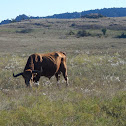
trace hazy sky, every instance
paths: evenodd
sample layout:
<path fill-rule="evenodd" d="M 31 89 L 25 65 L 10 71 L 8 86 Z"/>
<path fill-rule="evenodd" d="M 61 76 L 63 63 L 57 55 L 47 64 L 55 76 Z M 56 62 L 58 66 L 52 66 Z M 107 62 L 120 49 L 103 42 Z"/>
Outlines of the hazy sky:
<path fill-rule="evenodd" d="M 61 0 L 63 1 L 57 0 L 1 0 L 0 5 L 0 21 L 2 20 L 15 18 L 17 16 L 21 14 L 25 14 L 29 16 L 41 16 L 39 17 L 47 16 L 55 14 L 63 13 L 68 12 L 75 12 L 75 11 L 79 12 L 92 9 L 100 9 L 104 8 L 119 7 L 126 7 L 126 0 Z"/>

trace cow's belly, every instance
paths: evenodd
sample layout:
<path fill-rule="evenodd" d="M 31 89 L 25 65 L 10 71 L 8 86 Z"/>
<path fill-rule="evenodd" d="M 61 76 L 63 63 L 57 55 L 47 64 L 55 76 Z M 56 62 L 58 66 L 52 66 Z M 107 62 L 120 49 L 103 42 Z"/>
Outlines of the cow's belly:
<path fill-rule="evenodd" d="M 58 68 L 60 67 L 56 66 L 58 65 L 54 63 L 56 62 L 53 62 L 51 58 L 47 57 L 44 57 L 42 58 L 43 60 L 41 64 L 42 70 L 41 76 L 44 76 L 50 78 L 54 75 L 56 74 L 54 73 L 56 73 Z"/>
<path fill-rule="evenodd" d="M 41 75 L 46 77 L 50 78 L 56 73 L 57 69 L 56 65 L 51 65 L 53 66 L 47 66 L 42 68 L 43 71 Z"/>

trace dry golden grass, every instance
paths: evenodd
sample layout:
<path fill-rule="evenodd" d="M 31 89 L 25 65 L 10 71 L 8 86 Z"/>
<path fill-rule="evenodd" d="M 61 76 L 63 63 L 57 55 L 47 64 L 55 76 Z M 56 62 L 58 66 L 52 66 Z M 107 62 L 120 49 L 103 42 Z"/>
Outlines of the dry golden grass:
<path fill-rule="evenodd" d="M 119 49 L 124 47 L 125 45 L 125 40 L 121 39 L 117 39 L 111 38 L 123 32 L 123 28 L 125 28 L 126 20 L 125 18 L 104 18 L 102 19 L 73 19 L 69 20 L 65 19 L 59 20 L 61 19 L 49 19 L 31 20 L 17 23 L 7 24 L 9 25 L 4 25 L 0 27 L 0 44 L 1 44 L 0 48 L 0 52 L 23 53 L 44 52 L 46 52 L 56 50 L 64 50 L 67 52 L 69 49 L 73 51 L 78 49 L 81 50 L 104 49 L 104 50 L 109 49 Z M 67 35 L 71 30 L 76 33 L 79 29 L 84 29 L 88 25 L 90 26 L 87 30 L 93 34 L 102 34 L 101 29 L 103 27 L 109 27 L 112 23 L 117 24 L 118 29 L 116 30 L 107 30 L 107 38 L 101 37 L 103 38 L 93 37 L 83 38 L 79 38 L 79 39 L 74 36 L 71 36 Z M 20 31 L 23 29 L 30 29 L 34 30 L 29 33 L 20 33 L 16 31 Z M 100 25 L 100 28 L 96 29 L 95 28 L 91 28 L 91 26 L 93 27 L 95 25 Z M 76 27 L 72 26 L 73 23 Z"/>

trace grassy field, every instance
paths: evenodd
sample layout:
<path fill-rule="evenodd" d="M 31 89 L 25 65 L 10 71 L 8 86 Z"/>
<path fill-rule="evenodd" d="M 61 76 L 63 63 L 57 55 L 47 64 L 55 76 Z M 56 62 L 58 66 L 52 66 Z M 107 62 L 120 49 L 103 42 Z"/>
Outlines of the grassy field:
<path fill-rule="evenodd" d="M 126 17 L 122 18 L 114 18 L 92 19 L 49 19 L 31 20 L 0 26 L 0 126 L 71 126 L 126 126 L 126 39 L 122 38 L 122 39 L 117 38 L 118 35 L 125 34 L 126 26 Z M 26 63 L 28 56 L 33 53 L 39 52 L 40 53 L 51 52 L 54 51 L 65 51 L 67 55 L 67 61 L 69 82 L 70 86 L 66 88 L 64 79 L 61 77 L 59 90 L 57 86 L 55 77 L 52 77 L 50 81 L 46 77 L 41 77 L 39 88 L 33 87 L 32 89 L 26 88 L 23 78 L 21 77 L 15 79 L 12 75 L 14 73 L 22 72 Z M 90 36 L 84 37 L 77 37 L 77 32 L 84 30 L 90 33 Z M 101 29 L 106 27 L 107 31 L 105 36 L 103 35 Z"/>

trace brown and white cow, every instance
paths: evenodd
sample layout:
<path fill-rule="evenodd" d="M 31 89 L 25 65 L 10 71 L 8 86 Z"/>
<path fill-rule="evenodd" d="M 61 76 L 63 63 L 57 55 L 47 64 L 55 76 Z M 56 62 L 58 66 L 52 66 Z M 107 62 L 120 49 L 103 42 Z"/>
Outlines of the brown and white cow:
<path fill-rule="evenodd" d="M 29 57 L 27 61 L 26 65 L 23 72 L 22 72 L 18 74 L 14 75 L 14 74 L 13 72 L 13 77 L 17 77 L 21 75 L 22 75 L 25 81 L 26 86 L 32 86 L 33 81 L 34 83 L 38 83 L 38 86 L 39 84 L 39 80 L 41 76 L 44 76 L 50 79 L 54 74 L 57 80 L 57 85 L 59 85 L 58 82 L 60 78 L 60 74 L 62 73 L 64 78 L 66 81 L 66 87 L 68 84 L 67 70 L 66 59 L 66 54 L 63 52 L 51 52 L 53 53 L 41 54 L 33 54 L 30 56 Z"/>

